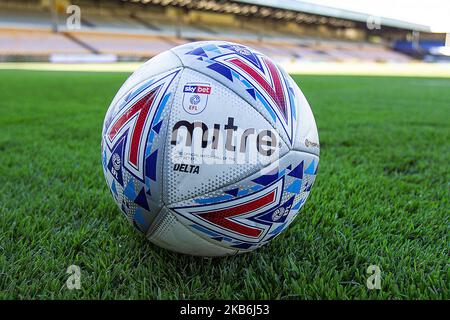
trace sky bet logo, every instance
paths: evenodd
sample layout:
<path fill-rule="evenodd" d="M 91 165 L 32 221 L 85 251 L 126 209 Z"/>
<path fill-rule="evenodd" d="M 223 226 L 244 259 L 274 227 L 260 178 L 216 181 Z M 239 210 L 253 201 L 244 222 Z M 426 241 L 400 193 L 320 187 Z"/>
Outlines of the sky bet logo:
<path fill-rule="evenodd" d="M 183 91 L 185 93 L 191 93 L 204 94 L 208 94 L 208 96 L 211 92 L 211 88 L 210 86 L 200 85 L 185 85 Z"/>

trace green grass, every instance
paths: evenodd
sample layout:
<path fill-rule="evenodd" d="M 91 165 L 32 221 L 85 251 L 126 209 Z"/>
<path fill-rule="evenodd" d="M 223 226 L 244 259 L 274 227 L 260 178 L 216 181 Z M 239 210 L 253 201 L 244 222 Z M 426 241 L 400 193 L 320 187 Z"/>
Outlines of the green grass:
<path fill-rule="evenodd" d="M 103 117 L 111 99 L 128 75 L 117 73 L 102 73 L 0 71 L 0 299 L 21 298 L 80 298 L 121 299 L 238 298 L 310 299 L 325 298 L 354 299 L 383 299 L 450 298 L 449 277 L 449 203 L 450 79 L 382 77 L 307 76 L 295 77 L 313 107 L 322 145 L 319 173 L 310 197 L 292 226 L 267 246 L 249 254 L 217 259 L 196 258 L 177 254 L 158 248 L 133 231 L 116 207 L 104 181 L 100 160 L 100 139 Z M 81 290 L 68 290 L 66 268 L 73 263 L 81 267 Z M 366 269 L 371 263 L 381 267 L 381 290 L 368 290 Z"/>

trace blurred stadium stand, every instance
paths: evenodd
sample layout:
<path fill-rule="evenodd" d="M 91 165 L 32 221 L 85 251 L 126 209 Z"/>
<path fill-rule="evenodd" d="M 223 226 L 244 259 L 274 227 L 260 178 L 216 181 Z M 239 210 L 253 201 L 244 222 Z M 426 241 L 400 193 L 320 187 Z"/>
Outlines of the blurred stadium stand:
<path fill-rule="evenodd" d="M 278 60 L 299 61 L 353 61 L 376 62 L 405 62 L 432 54 L 433 50 L 429 43 L 442 46 L 444 35 L 432 35 L 439 38 L 430 42 L 422 39 L 418 48 L 410 38 L 420 32 L 422 37 L 429 35 L 426 27 L 391 21 L 384 22 L 381 30 L 368 28 L 362 17 L 350 12 L 346 15 L 342 10 L 338 17 L 324 7 L 299 7 L 302 11 L 294 10 L 289 6 L 293 1 L 283 1 L 284 6 L 272 7 L 270 1 L 173 0 L 98 0 L 94 1 L 84 0 L 77 1 L 55 0 L 26 0 L 22 1 L 2 0 L 0 4 L 0 61 L 53 61 L 55 55 L 71 57 L 112 55 L 118 60 L 141 60 L 146 59 L 172 47 L 189 41 L 213 39 L 233 41 L 246 44 Z M 69 15 L 66 10 L 71 3 L 81 8 L 80 28 L 73 29 L 67 23 Z"/>

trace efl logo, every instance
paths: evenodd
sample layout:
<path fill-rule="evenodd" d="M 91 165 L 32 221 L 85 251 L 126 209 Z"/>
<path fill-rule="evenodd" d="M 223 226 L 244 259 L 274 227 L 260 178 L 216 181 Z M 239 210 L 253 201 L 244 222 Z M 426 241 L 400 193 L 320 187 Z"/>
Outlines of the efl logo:
<path fill-rule="evenodd" d="M 211 92 L 211 88 L 210 86 L 194 85 L 185 85 L 184 88 L 183 92 L 186 93 L 193 93 L 204 94 L 208 94 L 208 96 Z"/>

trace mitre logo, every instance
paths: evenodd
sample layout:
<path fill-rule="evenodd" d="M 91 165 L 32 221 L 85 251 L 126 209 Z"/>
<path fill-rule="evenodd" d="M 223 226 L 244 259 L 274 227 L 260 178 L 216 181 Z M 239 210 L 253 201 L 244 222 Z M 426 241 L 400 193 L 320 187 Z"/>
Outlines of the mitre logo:
<path fill-rule="evenodd" d="M 179 160 L 192 160 L 198 156 L 202 159 L 209 158 L 214 158 L 216 163 L 222 161 L 229 163 L 230 158 L 235 162 L 240 160 L 246 163 L 261 160 L 261 158 L 268 158 L 272 159 L 278 155 L 279 147 L 279 136 L 275 130 L 266 129 L 258 130 L 254 128 L 241 129 L 235 122 L 235 118 L 229 116 L 225 124 L 216 123 L 209 125 L 201 121 L 194 121 L 180 120 L 173 125 L 171 136 L 171 145 L 176 146 L 177 155 L 189 155 L 189 159 L 185 158 Z"/>

